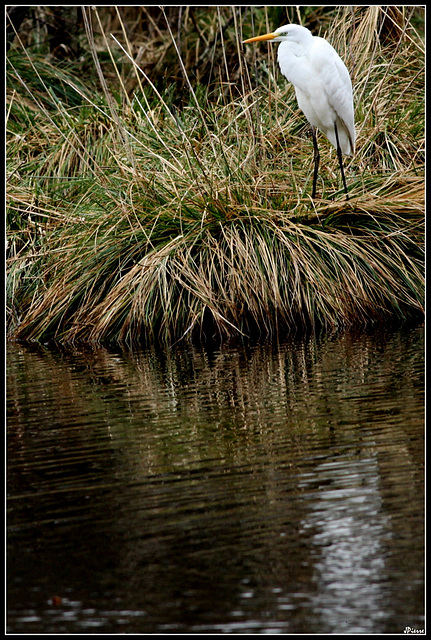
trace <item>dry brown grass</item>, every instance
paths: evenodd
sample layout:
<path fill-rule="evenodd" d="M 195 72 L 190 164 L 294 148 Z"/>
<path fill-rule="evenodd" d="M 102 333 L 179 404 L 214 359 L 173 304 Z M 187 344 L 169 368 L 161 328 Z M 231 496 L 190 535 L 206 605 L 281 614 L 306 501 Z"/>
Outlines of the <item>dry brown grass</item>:
<path fill-rule="evenodd" d="M 8 108 L 8 282 L 10 334 L 21 339 L 135 342 L 153 337 L 171 344 L 185 336 L 269 333 L 313 327 L 351 326 L 423 313 L 424 76 L 422 39 L 415 32 L 408 7 L 383 15 L 381 8 L 339 8 L 331 16 L 329 36 L 353 71 L 359 144 L 356 155 L 347 165 L 350 201 L 343 199 L 335 151 L 323 142 L 319 198 L 314 203 L 309 196 L 312 143 L 307 139 L 305 119 L 299 114 L 291 87 L 280 81 L 272 62 L 275 48 L 260 69 L 249 50 L 244 56 L 239 44 L 242 29 L 237 13 L 223 30 L 227 14 L 217 14 L 203 39 L 209 47 L 217 33 L 224 76 L 209 87 L 198 84 L 190 69 L 201 58 L 199 49 L 191 59 L 191 34 L 185 43 L 177 40 L 174 28 L 160 32 L 160 22 L 153 19 L 156 42 L 163 37 L 179 61 L 184 84 L 181 107 L 169 85 L 164 90 L 146 70 L 132 63 L 138 52 L 128 39 L 124 15 L 117 17 L 115 38 L 102 38 L 113 72 L 108 80 L 107 63 L 96 66 L 102 89 L 96 95 L 73 73 L 61 72 L 61 85 L 80 99 L 71 106 L 57 96 L 49 84 L 58 81 L 57 70 L 24 59 L 27 67 L 41 75 L 37 86 L 26 81 L 24 66 L 11 55 Z M 85 30 L 94 60 L 100 57 L 103 21 L 88 10 Z M 232 73 L 229 56 L 237 55 L 237 65 Z"/>

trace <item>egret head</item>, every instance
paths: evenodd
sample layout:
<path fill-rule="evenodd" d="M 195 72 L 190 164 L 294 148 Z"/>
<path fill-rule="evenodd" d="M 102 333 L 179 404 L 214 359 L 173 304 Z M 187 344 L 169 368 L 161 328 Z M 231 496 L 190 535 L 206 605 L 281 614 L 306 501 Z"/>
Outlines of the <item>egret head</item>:
<path fill-rule="evenodd" d="M 287 24 L 276 29 L 274 32 L 251 38 L 242 42 L 247 43 L 268 40 L 275 42 L 280 42 L 289 41 L 301 44 L 313 37 L 310 31 L 304 27 L 296 24 Z"/>

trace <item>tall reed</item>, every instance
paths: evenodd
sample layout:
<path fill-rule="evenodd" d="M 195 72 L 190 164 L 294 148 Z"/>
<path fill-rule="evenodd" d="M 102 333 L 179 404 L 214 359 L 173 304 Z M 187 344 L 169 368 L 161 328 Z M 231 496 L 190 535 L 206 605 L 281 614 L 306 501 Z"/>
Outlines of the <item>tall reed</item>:
<path fill-rule="evenodd" d="M 251 34 L 252 22 L 244 22 L 245 13 L 214 10 L 211 37 L 197 20 L 194 34 L 223 53 L 218 72 L 206 85 L 197 83 L 188 36 L 183 44 L 165 13 L 164 50 L 177 58 L 183 85 L 178 103 L 178 83 L 162 82 L 134 61 L 138 55 L 119 11 L 115 18 L 119 27 L 114 38 L 105 32 L 98 9 L 85 8 L 84 29 L 100 87 L 97 92 L 75 72 L 36 58 L 18 44 L 8 55 L 7 169 L 8 239 L 7 283 L 9 334 L 19 339 L 77 341 L 137 341 L 156 338 L 169 344 L 190 336 L 273 334 L 316 326 L 340 327 L 407 318 L 423 313 L 424 129 L 424 46 L 407 6 L 388 13 L 380 7 L 342 7 L 325 16 L 329 37 L 351 69 L 354 84 L 358 138 L 356 155 L 346 164 L 350 201 L 344 199 L 334 148 L 321 143 L 320 200 L 311 201 L 312 147 L 305 118 L 298 110 L 292 88 L 278 75 L 273 52 L 243 51 L 240 42 Z M 262 10 L 254 15 L 254 29 L 263 30 L 269 14 Z"/>

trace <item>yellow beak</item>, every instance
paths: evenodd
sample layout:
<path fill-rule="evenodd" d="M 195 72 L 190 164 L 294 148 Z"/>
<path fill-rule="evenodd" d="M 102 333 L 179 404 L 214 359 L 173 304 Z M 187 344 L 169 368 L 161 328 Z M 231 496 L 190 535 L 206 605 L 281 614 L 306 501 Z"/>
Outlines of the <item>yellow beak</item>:
<path fill-rule="evenodd" d="M 248 43 L 260 41 L 271 40 L 273 39 L 278 35 L 274 33 L 269 33 L 264 35 L 253 37 L 242 42 L 244 43 Z"/>

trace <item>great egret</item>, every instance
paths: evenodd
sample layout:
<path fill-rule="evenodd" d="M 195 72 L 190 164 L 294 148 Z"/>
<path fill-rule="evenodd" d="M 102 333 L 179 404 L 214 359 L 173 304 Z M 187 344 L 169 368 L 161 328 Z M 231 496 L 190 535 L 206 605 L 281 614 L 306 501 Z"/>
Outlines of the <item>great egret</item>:
<path fill-rule="evenodd" d="M 315 36 L 305 27 L 295 24 L 289 24 L 278 28 L 274 32 L 248 39 L 244 43 L 268 40 L 281 43 L 278 49 L 278 61 L 282 74 L 294 85 L 298 104 L 311 125 L 314 148 L 314 168 L 312 198 L 316 193 L 316 184 L 320 157 L 317 143 L 316 128 L 320 130 L 336 148 L 345 192 L 348 200 L 348 194 L 341 154 L 350 155 L 354 153 L 355 145 L 354 111 L 351 79 L 345 65 L 335 50 L 325 39 Z"/>

